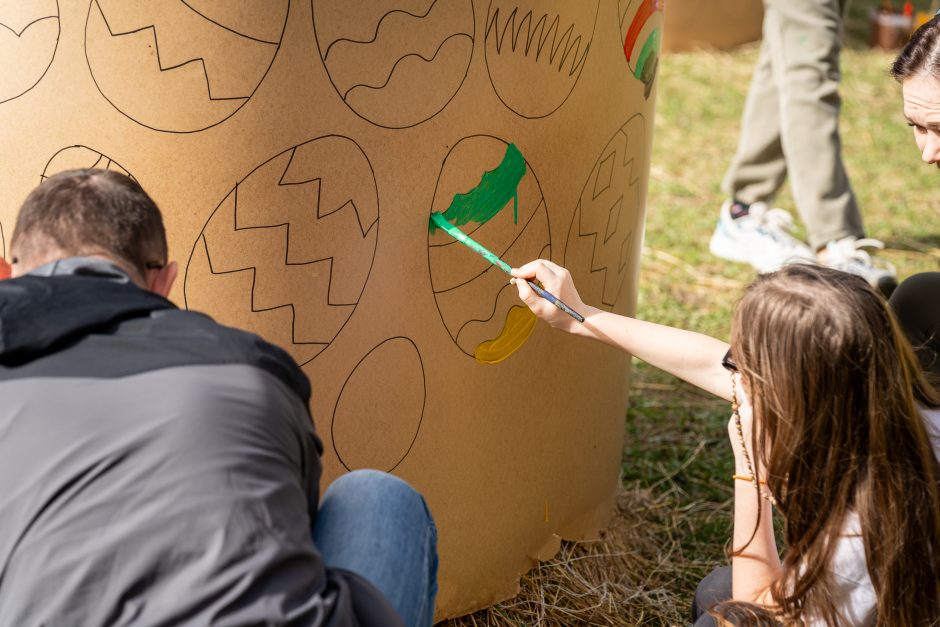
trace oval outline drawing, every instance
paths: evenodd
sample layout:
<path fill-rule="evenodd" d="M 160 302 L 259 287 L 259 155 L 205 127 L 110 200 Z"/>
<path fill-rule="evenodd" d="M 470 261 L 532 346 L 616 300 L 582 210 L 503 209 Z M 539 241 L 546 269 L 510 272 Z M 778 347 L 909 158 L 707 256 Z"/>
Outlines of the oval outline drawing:
<path fill-rule="evenodd" d="M 362 365 L 375 352 L 390 342 L 402 340 L 408 343 L 414 351 L 421 372 L 422 394 L 421 412 L 416 425 L 414 434 L 407 448 L 398 460 L 388 469 L 379 469 L 388 472 L 392 472 L 407 458 L 416 442 L 422 426 L 427 406 L 427 375 L 421 353 L 416 344 L 411 338 L 404 336 L 394 336 L 384 340 L 369 350 L 354 366 L 344 382 L 337 397 L 330 423 L 330 439 L 333 450 L 341 464 L 348 472 L 353 470 L 340 453 L 336 445 L 335 428 L 337 413 L 344 393 L 349 383 Z"/>
<path fill-rule="evenodd" d="M 202 241 L 205 248 L 208 261 L 208 245 L 205 241 L 205 230 L 232 194 L 237 194 L 238 187 L 265 166 L 288 153 L 292 153 L 284 173 L 289 169 L 295 151 L 309 144 L 326 139 L 340 139 L 352 144 L 359 152 L 369 168 L 371 176 L 371 190 L 375 197 L 376 216 L 373 222 L 364 230 L 364 235 L 375 229 L 374 242 L 371 260 L 353 309 L 323 348 L 315 355 L 305 361 L 296 360 L 301 367 L 315 360 L 340 334 L 353 317 L 368 284 L 374 267 L 380 232 L 381 215 L 380 200 L 374 167 L 362 147 L 350 137 L 338 134 L 328 134 L 302 142 L 279 152 L 255 167 L 232 187 L 207 217 L 194 241 L 183 275 L 183 307 L 189 309 L 189 297 L 188 293 L 189 273 L 197 249 Z M 292 341 L 295 336 L 296 315 L 293 302 L 275 306 L 275 307 L 256 309 L 250 304 L 252 314 L 289 307 L 292 311 L 291 334 Z M 225 274 L 247 270 L 252 270 L 255 274 L 252 279 L 252 292 L 249 298 L 253 302 L 257 267 L 247 267 L 236 270 L 225 271 L 211 274 Z M 292 342 L 293 345 L 322 344 L 321 342 Z M 247 228 L 270 228 L 282 225 L 269 225 L 265 227 L 244 227 Z M 281 347 L 289 351 L 288 347 Z"/>
<path fill-rule="evenodd" d="M 476 10 L 473 0 L 466 0 L 470 8 L 471 18 L 470 50 L 460 83 L 453 92 L 441 105 L 438 109 L 429 115 L 418 120 L 404 125 L 395 125 L 377 122 L 365 116 L 349 103 L 334 79 L 326 64 L 326 59 L 320 41 L 320 35 L 317 31 L 316 5 L 321 0 L 311 0 L 311 16 L 318 55 L 322 64 L 324 71 L 333 88 L 343 105 L 361 119 L 377 127 L 394 130 L 412 128 L 433 119 L 447 108 L 461 90 L 468 76 L 473 62 L 474 52 L 476 45 Z M 393 13 L 405 13 L 414 17 L 426 17 L 439 0 L 432 0 L 424 15 L 419 16 L 400 9 L 389 11 L 378 22 L 372 40 L 356 43 L 370 43 L 376 40 L 382 21 Z M 390 80 L 395 68 L 403 59 L 409 56 L 417 56 L 425 61 L 424 57 L 416 53 L 412 53 L 397 60 L 389 75 Z M 329 43 L 327 51 L 337 42 L 345 40 L 341 38 Z M 438 53 L 443 45 L 451 37 L 447 37 L 438 48 Z"/>

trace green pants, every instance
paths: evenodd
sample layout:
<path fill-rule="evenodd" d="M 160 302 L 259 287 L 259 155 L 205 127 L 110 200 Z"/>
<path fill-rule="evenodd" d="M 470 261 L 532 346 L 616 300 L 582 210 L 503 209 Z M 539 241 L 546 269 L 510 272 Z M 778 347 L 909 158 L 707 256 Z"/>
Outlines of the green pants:
<path fill-rule="evenodd" d="M 823 247 L 828 241 L 848 236 L 864 237 L 862 219 L 842 161 L 838 121 L 841 102 L 838 91 L 839 79 L 840 30 L 845 0 L 764 0 L 763 42 L 746 101 L 738 149 L 721 187 L 730 196 L 746 203 L 761 201 L 770 202 L 788 176 L 797 210 L 807 229 L 813 248 Z"/>

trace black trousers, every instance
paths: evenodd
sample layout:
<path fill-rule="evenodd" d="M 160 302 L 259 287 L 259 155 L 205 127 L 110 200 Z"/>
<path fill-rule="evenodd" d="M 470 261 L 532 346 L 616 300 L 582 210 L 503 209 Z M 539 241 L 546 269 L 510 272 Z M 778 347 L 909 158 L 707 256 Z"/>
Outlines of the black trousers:
<path fill-rule="evenodd" d="M 910 277 L 901 283 L 892 295 L 889 302 L 909 339 L 925 372 L 934 383 L 940 383 L 940 272 L 924 272 Z"/>
<path fill-rule="evenodd" d="M 732 595 L 732 567 L 724 566 L 715 569 L 699 583 L 692 603 L 692 621 L 695 627 L 717 627 L 717 621 L 706 612 L 717 603 L 729 600 Z"/>

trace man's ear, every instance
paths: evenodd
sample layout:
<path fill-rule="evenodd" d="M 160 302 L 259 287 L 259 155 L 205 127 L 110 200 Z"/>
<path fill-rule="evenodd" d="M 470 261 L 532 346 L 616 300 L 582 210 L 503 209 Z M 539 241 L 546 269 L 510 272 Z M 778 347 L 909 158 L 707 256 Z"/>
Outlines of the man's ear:
<path fill-rule="evenodd" d="M 158 270 L 153 271 L 148 278 L 150 279 L 148 286 L 148 290 L 165 298 L 169 295 L 178 273 L 178 265 L 175 261 L 171 261 L 166 265 Z"/>

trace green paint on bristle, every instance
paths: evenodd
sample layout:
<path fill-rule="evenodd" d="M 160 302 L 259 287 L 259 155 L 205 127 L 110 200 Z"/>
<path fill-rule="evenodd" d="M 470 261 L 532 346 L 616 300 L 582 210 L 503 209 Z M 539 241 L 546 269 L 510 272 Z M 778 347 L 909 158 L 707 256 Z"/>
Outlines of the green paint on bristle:
<path fill-rule="evenodd" d="M 483 174 L 479 183 L 469 192 L 455 195 L 450 205 L 442 214 L 447 221 L 459 226 L 472 222 L 482 224 L 491 219 L 508 204 L 509 200 L 513 200 L 513 221 L 518 224 L 518 186 L 526 172 L 526 162 L 518 148 L 513 144 L 509 144 L 501 163 L 493 170 L 488 171 Z M 434 222 L 429 221 L 429 232 L 433 234 L 438 227 Z"/>

